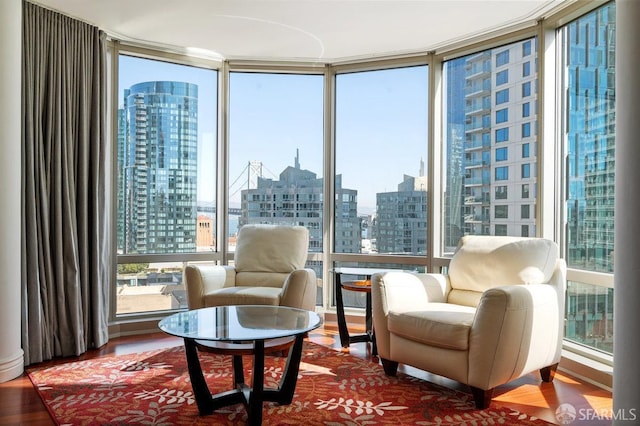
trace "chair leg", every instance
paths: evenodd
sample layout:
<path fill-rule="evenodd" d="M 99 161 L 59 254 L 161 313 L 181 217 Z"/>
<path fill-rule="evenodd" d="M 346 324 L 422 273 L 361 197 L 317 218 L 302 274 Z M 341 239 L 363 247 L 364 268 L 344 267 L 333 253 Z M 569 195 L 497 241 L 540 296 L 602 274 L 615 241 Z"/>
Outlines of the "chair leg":
<path fill-rule="evenodd" d="M 558 363 L 555 364 L 541 369 L 540 370 L 540 374 L 543 382 L 552 382 L 554 378 L 558 365 Z"/>
<path fill-rule="evenodd" d="M 398 366 L 398 362 L 393 361 L 382 358 L 380 358 L 382 362 L 383 368 L 386 375 L 391 376 L 395 376 L 397 372 Z"/>
<path fill-rule="evenodd" d="M 470 387 L 474 400 L 476 409 L 485 409 L 489 407 L 492 399 L 493 389 L 485 390 L 471 386 Z"/>

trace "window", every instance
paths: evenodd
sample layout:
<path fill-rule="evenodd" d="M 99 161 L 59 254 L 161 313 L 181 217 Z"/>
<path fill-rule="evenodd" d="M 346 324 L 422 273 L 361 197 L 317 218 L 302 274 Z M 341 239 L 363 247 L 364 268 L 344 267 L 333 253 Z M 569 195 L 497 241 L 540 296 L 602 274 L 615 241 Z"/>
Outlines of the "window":
<path fill-rule="evenodd" d="M 496 67 L 498 67 L 509 63 L 509 50 L 505 50 L 496 54 Z"/>
<path fill-rule="evenodd" d="M 526 82 L 522 84 L 522 97 L 526 97 L 531 95 L 531 82 Z"/>
<path fill-rule="evenodd" d="M 529 137 L 531 136 L 531 123 L 527 122 L 528 123 L 522 123 L 521 128 L 522 138 Z"/>
<path fill-rule="evenodd" d="M 442 200 L 442 252 L 452 254 L 462 234 L 492 234 L 497 228 L 489 221 L 494 211 L 493 203 L 498 199 L 511 210 L 513 216 L 520 204 L 519 187 L 522 183 L 519 170 L 509 173 L 510 162 L 520 158 L 521 131 L 519 92 L 515 98 L 510 92 L 512 86 L 518 91 L 525 80 L 521 75 L 520 66 L 523 60 L 508 66 L 510 60 L 521 57 L 522 41 L 478 52 L 443 62 L 443 89 L 445 110 L 443 114 L 442 126 L 445 143 L 442 169 L 444 170 Z M 486 74 L 495 75 L 496 89 L 489 104 L 484 102 L 488 92 L 478 90 L 486 83 Z M 527 60 L 531 62 L 531 75 L 526 77 L 526 81 L 536 81 L 535 55 L 532 51 Z M 520 236 L 519 224 L 497 229 L 499 232 Z M 480 120 L 479 110 L 490 112 L 492 120 L 488 124 Z M 519 192 L 506 197 L 509 186 Z M 487 69 L 485 62 L 487 58 L 496 58 Z M 529 138 L 526 142 L 535 145 L 536 139 Z M 531 163 L 535 161 L 535 151 L 532 146 L 532 156 Z M 535 102 L 535 93 L 527 101 Z M 515 146 L 510 153 L 507 144 Z M 527 40 L 535 44 L 535 37 Z M 486 73 L 478 73 L 477 69 L 483 69 Z M 509 123 L 513 123 L 514 129 L 510 129 Z"/>
<path fill-rule="evenodd" d="M 521 165 L 521 176 L 524 180 L 524 178 L 529 178 L 530 176 L 530 164 L 528 163 L 526 163 Z"/>
<path fill-rule="evenodd" d="M 522 65 L 522 77 L 526 77 L 530 75 L 531 72 L 530 67 L 530 62 L 524 62 Z"/>
<path fill-rule="evenodd" d="M 522 43 L 522 57 L 527 56 L 531 54 L 531 40 L 529 40 Z"/>
<path fill-rule="evenodd" d="M 504 142 L 509 140 L 509 128 L 504 128 L 500 129 L 495 130 L 495 141 L 498 142 Z"/>
<path fill-rule="evenodd" d="M 502 148 L 497 148 L 495 152 L 495 157 L 496 161 L 506 161 L 508 158 L 508 150 L 507 146 Z"/>
<path fill-rule="evenodd" d="M 522 184 L 521 187 L 521 198 L 526 199 L 530 198 L 529 197 L 529 184 Z"/>
<path fill-rule="evenodd" d="M 336 168 L 335 185 L 336 197 L 340 192 L 354 194 L 349 202 L 337 202 L 336 214 L 335 251 L 339 253 L 359 253 L 377 248 L 377 253 L 388 253 L 414 255 L 426 253 L 427 193 L 427 172 L 424 167 L 427 153 L 428 66 L 418 66 L 382 70 L 339 74 L 335 77 L 336 103 Z M 389 149 L 389 144 L 402 140 L 402 149 Z M 385 172 L 365 173 L 356 161 L 367 168 Z M 343 238 L 342 231 L 346 228 L 357 230 Z M 376 246 L 372 248 L 370 244 L 374 235 Z M 373 213 L 376 221 L 368 225 Z M 362 228 L 363 218 L 369 218 L 364 220 L 367 228 Z M 491 114 L 486 121 L 491 122 Z"/>
<path fill-rule="evenodd" d="M 508 83 L 508 69 L 496 73 L 496 86 Z"/>
<path fill-rule="evenodd" d="M 508 88 L 496 92 L 496 105 L 497 105 L 504 103 L 509 102 L 509 90 Z"/>
<path fill-rule="evenodd" d="M 529 151 L 530 144 L 528 143 L 523 143 L 522 146 L 522 158 L 529 158 L 530 154 L 530 149 Z"/>
<path fill-rule="evenodd" d="M 496 167 L 495 170 L 495 180 L 499 181 L 504 180 L 508 180 L 508 166 L 505 166 L 501 167 Z"/>
<path fill-rule="evenodd" d="M 530 116 L 530 104 L 531 103 L 527 102 L 523 104 L 522 105 L 522 117 L 525 118 Z"/>
<path fill-rule="evenodd" d="M 178 296 L 183 293 L 181 260 L 197 257 L 197 252 L 202 250 L 213 251 L 216 234 L 214 215 L 211 208 L 216 198 L 216 181 L 215 160 L 217 125 L 217 71 L 210 70 L 121 54 L 118 59 L 118 78 L 117 187 L 117 254 L 117 283 L 118 295 L 115 310 L 116 315 L 173 309 L 186 306 L 185 298 Z M 164 255 L 167 263 L 151 263 L 152 255 Z M 144 295 L 130 288 L 145 285 Z M 174 295 L 159 302 L 157 297 L 163 294 Z"/>
<path fill-rule="evenodd" d="M 522 204 L 524 205 L 521 205 L 521 219 L 529 219 L 530 217 L 530 205 L 526 204 Z"/>
<path fill-rule="evenodd" d="M 507 199 L 507 192 L 508 194 L 507 188 L 509 188 L 505 185 L 495 186 L 495 198 L 496 200 L 503 199 Z"/>
<path fill-rule="evenodd" d="M 521 236 L 524 237 L 529 237 L 529 225 L 521 225 Z"/>
<path fill-rule="evenodd" d="M 498 205 L 494 206 L 494 215 L 496 219 L 507 219 L 508 217 L 508 206 L 506 205 Z"/>
<path fill-rule="evenodd" d="M 503 108 L 505 109 L 497 110 L 496 113 L 496 124 L 502 123 L 508 121 L 508 108 Z"/>
<path fill-rule="evenodd" d="M 305 226 L 309 231 L 309 251 L 322 251 L 322 227 L 323 118 L 323 75 L 284 74 L 247 72 L 229 72 L 229 125 L 228 210 L 229 236 L 233 237 L 243 225 L 259 223 Z M 318 276 L 322 276 L 322 262 L 313 262 L 306 265 L 315 270 Z M 316 303 L 322 303 L 322 292 L 320 290 Z"/>
<path fill-rule="evenodd" d="M 559 29 L 562 68 L 560 72 L 563 78 L 558 92 L 562 94 L 563 121 L 562 140 L 567 164 L 564 185 L 567 191 L 565 198 L 566 235 L 564 240 L 567 264 L 570 269 L 581 269 L 581 275 L 589 277 L 590 283 L 578 282 L 568 273 L 565 335 L 568 339 L 609 353 L 613 352 L 613 289 L 593 284 L 600 282 L 602 274 L 611 277 L 614 272 L 613 253 L 614 246 L 615 162 L 616 141 L 615 114 L 615 81 L 616 3 L 610 2 Z"/>
<path fill-rule="evenodd" d="M 496 224 L 494 228 L 494 235 L 499 236 L 507 236 L 507 225 L 503 224 Z"/>

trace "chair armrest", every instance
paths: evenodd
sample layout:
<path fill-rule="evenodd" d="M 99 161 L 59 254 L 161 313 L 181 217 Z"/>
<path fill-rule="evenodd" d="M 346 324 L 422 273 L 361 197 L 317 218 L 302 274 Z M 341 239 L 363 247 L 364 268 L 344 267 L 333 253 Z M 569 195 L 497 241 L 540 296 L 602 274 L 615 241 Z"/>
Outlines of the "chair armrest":
<path fill-rule="evenodd" d="M 560 358 L 563 333 L 563 306 L 564 294 L 558 294 L 558 287 L 550 284 L 535 284 L 531 285 L 513 285 L 496 287 L 488 290 L 483 293 L 478 306 L 470 334 L 469 349 L 469 385 L 484 389 L 490 389 L 500 384 L 508 382 L 532 371 L 557 363 Z"/>
<path fill-rule="evenodd" d="M 184 270 L 183 275 L 183 280 L 187 294 L 189 309 L 196 309 L 205 307 L 204 300 L 204 296 L 212 291 L 225 287 L 233 286 L 235 282 L 235 270 L 233 266 L 197 265 L 187 265 Z"/>
<path fill-rule="evenodd" d="M 390 335 L 387 325 L 387 319 L 390 311 L 399 312 L 422 310 L 428 302 L 445 302 L 448 289 L 448 278 L 442 274 L 413 273 L 398 271 L 373 274 L 371 281 L 372 313 L 378 351 L 381 357 L 389 359 L 389 345 Z"/>
<path fill-rule="evenodd" d="M 295 270 L 289 274 L 283 285 L 281 296 L 280 305 L 298 308 L 313 311 L 315 310 L 317 294 L 317 283 L 315 271 L 308 268 Z"/>

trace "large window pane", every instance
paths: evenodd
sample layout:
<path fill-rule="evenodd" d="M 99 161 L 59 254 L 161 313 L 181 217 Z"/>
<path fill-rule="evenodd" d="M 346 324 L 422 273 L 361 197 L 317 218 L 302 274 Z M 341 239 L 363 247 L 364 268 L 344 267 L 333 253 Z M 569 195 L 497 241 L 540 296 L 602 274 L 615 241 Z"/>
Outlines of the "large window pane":
<path fill-rule="evenodd" d="M 565 336 L 568 340 L 585 345 L 612 354 L 613 350 L 613 289 L 583 283 L 568 281 L 566 308 Z"/>
<path fill-rule="evenodd" d="M 566 180 L 568 190 L 566 208 L 567 219 L 566 258 L 569 267 L 589 271 L 613 273 L 615 171 L 615 3 L 612 2 L 562 27 L 559 32 L 562 42 L 563 62 L 563 109 L 566 113 L 563 124 L 564 144 L 567 159 Z M 567 322 L 565 334 L 568 339 L 612 354 L 613 328 L 613 289 L 580 283 L 570 282 L 567 294 Z"/>
<path fill-rule="evenodd" d="M 524 225 L 535 235 L 535 219 L 502 214 L 507 211 L 520 211 L 522 203 L 535 204 L 535 198 L 523 199 L 521 185 L 535 183 L 535 164 L 536 160 L 529 148 L 523 149 L 523 137 L 527 138 L 526 144 L 536 144 L 528 132 L 522 133 L 523 115 L 527 116 L 527 123 L 535 121 L 536 111 L 528 106 L 536 100 L 536 93 L 530 90 L 524 91 L 520 88 L 533 86 L 537 77 L 537 70 L 533 69 L 525 76 L 521 71 L 525 62 L 535 62 L 537 40 L 535 38 L 480 52 L 445 62 L 443 70 L 445 86 L 444 136 L 445 140 L 443 193 L 443 252 L 452 253 L 462 235 L 468 234 L 483 235 L 507 235 L 520 236 Z M 496 117 L 496 126 L 477 119 L 488 114 Z M 498 77 L 508 72 L 510 79 L 497 87 L 487 83 L 503 81 Z M 490 215 L 492 210 L 501 214 Z M 487 103 L 485 99 L 494 100 Z"/>
<path fill-rule="evenodd" d="M 229 205 L 230 251 L 234 250 L 234 236 L 238 228 L 246 224 L 262 223 L 306 226 L 310 233 L 310 252 L 322 252 L 323 212 L 323 75 L 318 75 L 231 72 L 230 76 L 229 149 Z M 308 262 L 307 266 L 314 269 L 320 282 L 322 278 L 322 262 Z M 322 305 L 322 291 L 319 285 L 317 303 Z"/>
<path fill-rule="evenodd" d="M 426 253 L 427 193 L 427 174 L 425 169 L 427 148 L 427 108 L 428 68 L 424 66 L 411 67 L 336 75 L 336 169 L 335 253 L 375 253 L 413 255 Z"/>
<path fill-rule="evenodd" d="M 213 205 L 215 197 L 215 167 L 217 84 L 217 71 L 122 55 L 119 57 L 117 163 L 117 255 L 130 255 L 127 263 L 118 258 L 118 282 L 117 314 L 161 310 L 186 306 L 181 276 L 182 262 L 156 264 L 149 262 L 149 256 L 157 254 L 187 256 L 198 251 L 213 250 L 216 236 Z M 131 263 L 131 256 L 140 258 L 139 262 Z"/>
<path fill-rule="evenodd" d="M 611 4 L 581 18 L 562 28 L 561 32 L 565 51 L 564 76 L 565 109 L 567 113 L 564 134 L 567 157 L 568 200 L 567 205 L 568 232 L 567 239 L 567 260 L 570 267 L 606 272 L 613 272 L 614 227 L 615 127 L 615 21 L 615 4 Z"/>

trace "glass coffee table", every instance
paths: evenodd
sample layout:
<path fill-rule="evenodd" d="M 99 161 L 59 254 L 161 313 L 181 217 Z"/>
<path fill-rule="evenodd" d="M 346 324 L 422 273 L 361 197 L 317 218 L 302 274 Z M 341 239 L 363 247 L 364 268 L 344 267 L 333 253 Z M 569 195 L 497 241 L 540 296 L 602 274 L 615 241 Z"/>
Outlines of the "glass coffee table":
<path fill-rule="evenodd" d="M 262 423 L 263 401 L 272 401 L 282 405 L 290 404 L 293 398 L 301 359 L 303 340 L 306 333 L 320 326 L 321 322 L 319 315 L 314 312 L 294 308 L 278 306 L 248 305 L 215 307 L 180 312 L 167 317 L 159 322 L 159 328 L 168 334 L 183 338 L 184 342 L 188 369 L 197 405 L 201 415 L 211 414 L 215 410 L 225 406 L 243 403 L 247 409 L 248 424 L 257 425 Z M 232 356 L 235 389 L 214 394 L 210 392 L 202 371 L 197 351 L 203 351 Z M 277 389 L 264 388 L 264 369 L 265 353 L 277 352 L 289 350 L 284 372 Z M 251 386 L 245 385 L 242 356 L 253 354 L 253 377 Z"/>

